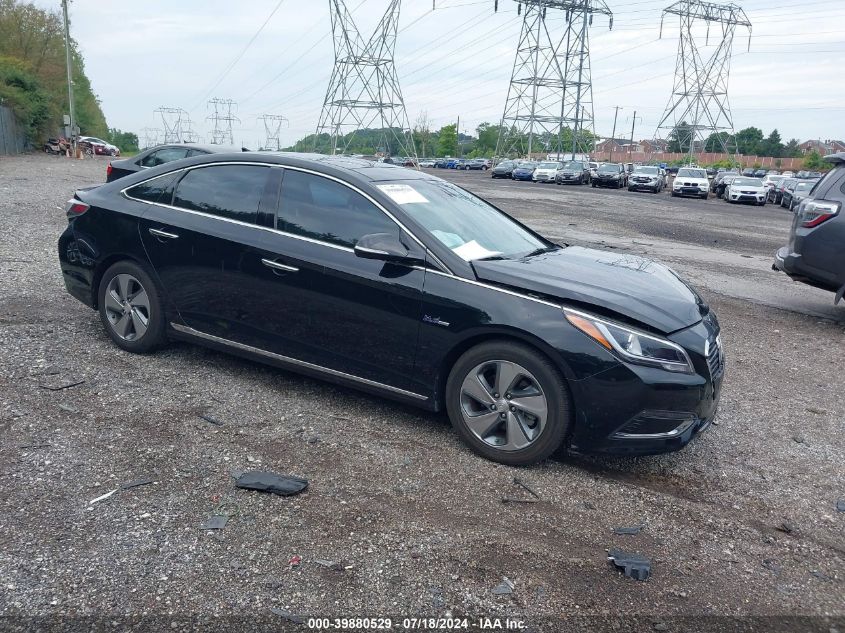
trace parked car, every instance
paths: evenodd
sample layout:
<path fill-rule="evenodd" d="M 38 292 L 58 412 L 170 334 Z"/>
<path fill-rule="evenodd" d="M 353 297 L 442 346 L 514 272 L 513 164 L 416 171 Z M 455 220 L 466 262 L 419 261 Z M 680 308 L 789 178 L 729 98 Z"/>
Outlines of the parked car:
<path fill-rule="evenodd" d="M 774 197 L 773 202 L 782 206 L 783 197 L 784 193 L 788 187 L 793 186 L 797 179 L 793 178 L 785 178 L 781 180 L 774 190 Z"/>
<path fill-rule="evenodd" d="M 446 157 L 442 157 L 444 158 L 440 158 L 435 161 L 435 168 L 441 168 L 443 169 L 448 168 L 449 161 L 453 159 Z"/>
<path fill-rule="evenodd" d="M 768 172 L 764 169 L 757 169 L 756 171 L 755 169 L 753 176 L 756 178 L 762 178 L 766 176 Z"/>
<path fill-rule="evenodd" d="M 532 180 L 533 174 L 537 166 L 537 162 L 527 161 L 519 161 L 512 171 L 512 180 L 519 180 L 528 181 Z"/>
<path fill-rule="evenodd" d="M 724 199 L 729 203 L 753 203 L 761 206 L 765 206 L 768 190 L 760 178 L 735 177 L 730 181 L 725 192 Z"/>
<path fill-rule="evenodd" d="M 784 171 L 782 174 L 783 176 L 788 177 L 795 177 L 795 176 L 794 172 L 790 171 Z"/>
<path fill-rule="evenodd" d="M 206 155 L 168 164 L 75 194 L 66 207 L 69 223 L 57 242 L 61 271 L 68 293 L 99 313 L 104 330 L 118 348 L 133 353 L 149 353 L 175 339 L 192 342 L 448 414 L 459 436 L 477 453 L 504 464 L 527 466 L 561 449 L 646 454 L 680 449 L 713 422 L 725 372 L 718 317 L 691 286 L 659 262 L 613 252 L 555 244 L 466 190 L 424 172 L 343 157 L 258 153 Z"/>
<path fill-rule="evenodd" d="M 512 178 L 512 173 L 517 164 L 517 161 L 508 160 L 504 160 L 494 166 L 491 171 L 491 178 Z"/>
<path fill-rule="evenodd" d="M 796 211 L 803 200 L 809 197 L 818 180 L 802 180 L 795 184 L 795 188 L 792 192 L 792 199 L 789 203 L 788 209 L 791 211 Z"/>
<path fill-rule="evenodd" d="M 607 187 L 624 188 L 627 184 L 628 176 L 623 165 L 618 163 L 601 163 L 596 171 L 596 175 L 591 178 L 591 187 Z"/>
<path fill-rule="evenodd" d="M 716 193 L 717 193 L 717 197 L 720 197 L 720 193 L 723 192 L 724 188 L 722 188 L 717 191 L 722 181 L 726 176 L 733 175 L 739 175 L 738 171 L 734 169 L 729 170 L 721 170 L 713 179 L 710 184 L 710 191 Z"/>
<path fill-rule="evenodd" d="M 725 192 L 732 180 L 741 176 L 736 173 L 731 173 L 722 177 L 720 181 L 716 187 L 716 191 L 715 191 L 717 198 L 724 199 Z"/>
<path fill-rule="evenodd" d="M 834 303 L 839 303 L 845 291 L 845 215 L 841 212 L 845 201 L 845 153 L 837 153 L 823 157 L 834 167 L 815 186 L 810 197 L 800 204 L 794 217 L 787 246 L 780 248 L 775 255 L 773 269 L 782 271 L 795 280 L 835 292 Z"/>
<path fill-rule="evenodd" d="M 82 142 L 89 143 L 92 147 L 95 154 L 99 155 L 118 156 L 120 155 L 120 151 L 118 147 L 103 140 L 96 137 L 84 136 L 79 136 L 77 140 Z"/>
<path fill-rule="evenodd" d="M 814 180 L 802 180 L 796 182 L 789 192 L 787 203 L 781 205 L 792 211 L 796 210 L 802 200 L 808 196 L 818 181 Z"/>
<path fill-rule="evenodd" d="M 555 180 L 556 184 L 576 183 L 580 185 L 591 182 L 591 174 L 590 163 L 582 161 L 570 161 L 562 165 L 555 175 Z"/>
<path fill-rule="evenodd" d="M 457 159 L 451 167 L 457 170 L 468 170 L 469 168 L 468 166 L 470 161 L 467 159 Z"/>
<path fill-rule="evenodd" d="M 469 161 L 468 165 L 468 169 L 473 170 L 477 170 L 486 171 L 491 168 L 493 162 L 489 159 L 483 158 L 477 158 Z"/>
<path fill-rule="evenodd" d="M 820 172 L 816 171 L 810 171 L 806 177 L 808 179 L 819 179 L 824 175 Z"/>
<path fill-rule="evenodd" d="M 461 160 L 462 159 L 454 158 L 448 158 L 446 164 L 446 168 L 449 169 L 456 169 Z"/>
<path fill-rule="evenodd" d="M 767 202 L 779 203 L 778 195 L 780 186 L 787 178 L 781 175 L 775 176 L 768 175 L 768 176 L 762 180 L 767 187 L 768 194 L 767 195 Z"/>
<path fill-rule="evenodd" d="M 230 153 L 240 151 L 238 148 L 222 145 L 173 144 L 169 145 L 159 145 L 144 151 L 130 158 L 109 161 L 106 171 L 106 181 L 111 182 L 125 176 L 170 162 L 190 157 L 215 153 Z"/>
<path fill-rule="evenodd" d="M 754 177 L 755 171 L 757 171 L 753 168 L 745 168 L 741 171 L 741 175 L 745 177 Z"/>
<path fill-rule="evenodd" d="M 673 182 L 671 193 L 672 196 L 684 196 L 693 195 L 707 200 L 710 183 L 705 170 L 701 168 L 684 167 L 679 170 Z"/>
<path fill-rule="evenodd" d="M 418 165 L 422 168 L 431 168 L 435 167 L 436 163 L 437 162 L 433 159 L 422 159 Z"/>
<path fill-rule="evenodd" d="M 562 163 L 554 161 L 545 161 L 539 163 L 535 169 L 532 178 L 533 182 L 555 183 L 557 172 L 562 167 Z"/>
<path fill-rule="evenodd" d="M 646 190 L 657 194 L 665 188 L 665 181 L 663 176 L 659 167 L 655 166 L 636 166 L 630 175 L 628 181 L 628 191 Z"/>
<path fill-rule="evenodd" d="M 405 167 L 417 168 L 418 164 L 418 160 L 413 157 L 403 157 L 398 163 Z"/>

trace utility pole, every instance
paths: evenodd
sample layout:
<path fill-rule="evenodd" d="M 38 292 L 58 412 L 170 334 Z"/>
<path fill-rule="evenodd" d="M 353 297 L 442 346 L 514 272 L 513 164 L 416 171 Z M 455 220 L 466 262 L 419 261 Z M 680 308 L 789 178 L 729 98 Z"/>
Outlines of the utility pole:
<path fill-rule="evenodd" d="M 456 144 L 458 151 L 458 158 L 462 157 L 461 156 L 460 130 L 460 114 L 457 118 L 456 129 Z"/>
<path fill-rule="evenodd" d="M 72 155 L 75 159 L 77 148 L 77 141 L 75 133 L 75 116 L 73 90 L 72 71 L 70 41 L 69 30 L 68 7 L 68 0 L 62 0 L 63 15 L 64 21 L 64 28 L 66 55 L 67 79 L 68 88 L 69 108 Z"/>
<path fill-rule="evenodd" d="M 613 126 L 613 130 L 611 140 L 609 162 L 612 162 L 613 147 L 615 144 L 615 135 L 617 122 L 618 112 L 622 108 L 619 106 L 615 106 L 614 122 Z"/>
<path fill-rule="evenodd" d="M 635 110 L 632 118 L 632 122 L 631 137 L 629 148 L 629 162 L 632 162 L 632 158 L 634 139 L 634 133 L 636 121 L 638 117 L 637 115 Z"/>

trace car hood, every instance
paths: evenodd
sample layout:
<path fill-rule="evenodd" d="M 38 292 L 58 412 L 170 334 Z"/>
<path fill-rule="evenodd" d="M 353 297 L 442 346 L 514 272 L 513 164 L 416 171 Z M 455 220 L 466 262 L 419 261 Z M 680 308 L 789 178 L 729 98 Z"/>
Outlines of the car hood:
<path fill-rule="evenodd" d="M 477 261 L 472 262 L 478 279 L 495 284 L 537 293 L 586 306 L 593 305 L 635 320 L 666 334 L 688 327 L 700 321 L 709 310 L 697 293 L 665 265 L 637 256 L 572 246 L 522 259 Z"/>
<path fill-rule="evenodd" d="M 536 170 L 533 168 L 516 168 L 512 171 L 516 172 L 523 173 L 532 173 Z"/>

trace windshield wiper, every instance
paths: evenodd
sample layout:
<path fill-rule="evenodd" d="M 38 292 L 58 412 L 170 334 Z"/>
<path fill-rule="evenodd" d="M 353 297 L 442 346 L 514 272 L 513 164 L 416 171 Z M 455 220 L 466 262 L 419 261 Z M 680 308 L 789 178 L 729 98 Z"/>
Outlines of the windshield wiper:
<path fill-rule="evenodd" d="M 505 260 L 510 258 L 500 254 L 495 255 L 491 255 L 486 257 L 478 258 L 471 261 L 492 261 Z"/>

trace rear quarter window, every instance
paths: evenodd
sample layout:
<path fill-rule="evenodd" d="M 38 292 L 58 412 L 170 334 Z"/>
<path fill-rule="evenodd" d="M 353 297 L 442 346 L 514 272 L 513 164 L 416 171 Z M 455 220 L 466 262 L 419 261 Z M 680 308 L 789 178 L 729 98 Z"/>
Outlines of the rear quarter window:
<path fill-rule="evenodd" d="M 126 190 L 126 195 L 134 199 L 152 203 L 167 204 L 171 203 L 174 184 L 181 172 L 175 172 L 157 177 Z"/>

